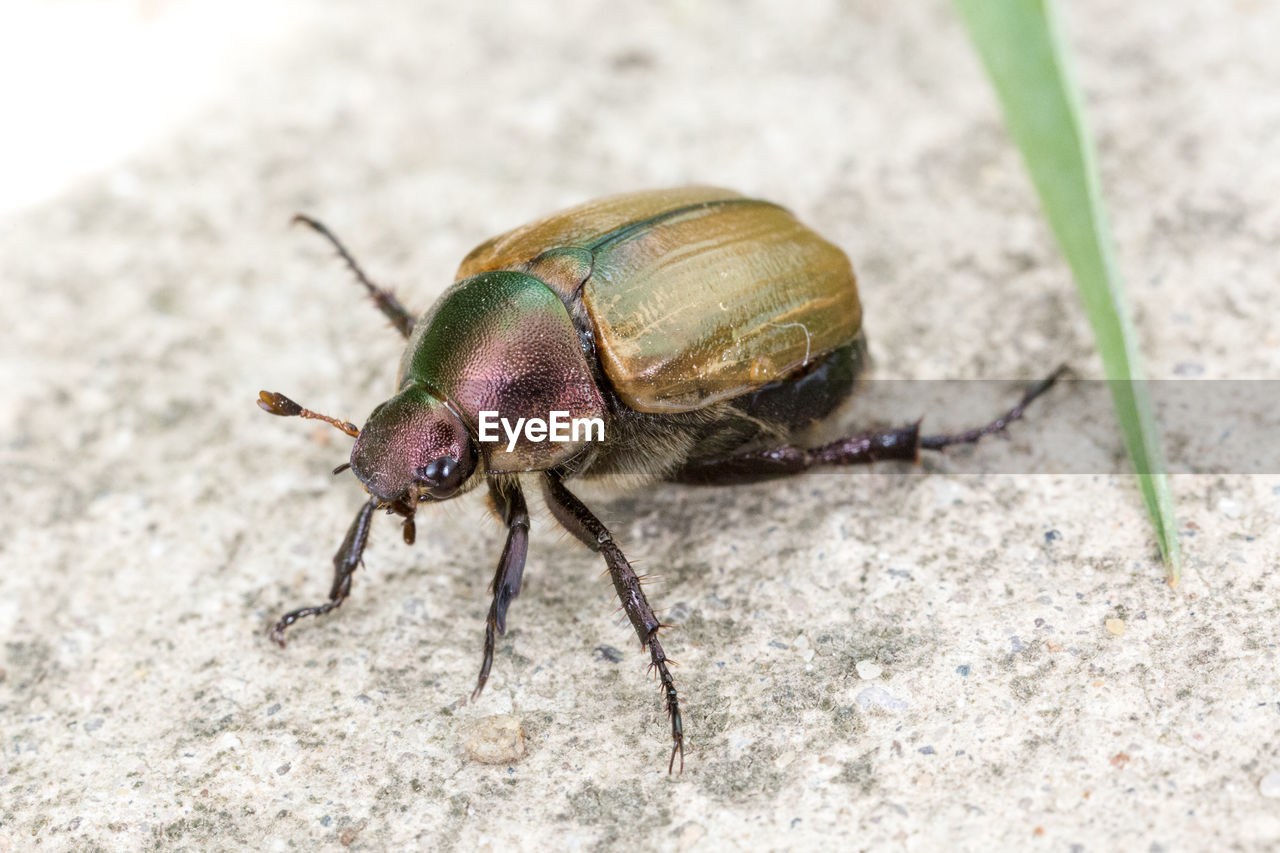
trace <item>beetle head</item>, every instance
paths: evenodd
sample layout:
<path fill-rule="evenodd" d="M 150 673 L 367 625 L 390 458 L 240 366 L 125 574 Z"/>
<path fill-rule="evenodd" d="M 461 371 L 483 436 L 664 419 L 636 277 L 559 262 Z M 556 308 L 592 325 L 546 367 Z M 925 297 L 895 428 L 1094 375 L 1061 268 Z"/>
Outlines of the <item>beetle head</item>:
<path fill-rule="evenodd" d="M 474 472 L 477 456 L 470 434 L 460 417 L 446 404 L 419 386 L 410 386 L 375 409 L 357 436 L 351 457 L 351 469 L 372 495 L 386 502 L 412 506 L 421 501 L 447 499 L 459 492 Z"/>

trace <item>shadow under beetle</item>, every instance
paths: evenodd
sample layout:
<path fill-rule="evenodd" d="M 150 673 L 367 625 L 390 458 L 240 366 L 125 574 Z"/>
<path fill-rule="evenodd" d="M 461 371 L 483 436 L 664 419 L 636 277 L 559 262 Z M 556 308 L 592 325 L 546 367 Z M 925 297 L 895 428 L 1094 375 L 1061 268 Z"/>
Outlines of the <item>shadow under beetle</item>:
<path fill-rule="evenodd" d="M 795 474 L 814 466 L 917 459 L 919 451 L 972 442 L 1005 428 L 1059 373 L 1029 388 L 1018 405 L 988 425 L 962 433 L 921 437 L 918 424 L 862 433 L 809 449 L 792 443 L 801 432 L 832 413 L 851 391 L 865 359 L 857 284 L 847 256 L 776 205 L 705 186 L 620 195 L 580 205 L 489 240 L 467 255 L 452 286 L 417 320 L 392 293 L 374 285 L 338 240 L 319 221 L 296 217 L 328 239 L 408 345 L 400 362 L 395 395 L 374 409 L 362 428 L 305 409 L 282 394 L 262 392 L 258 404 L 271 414 L 323 419 L 356 439 L 349 461 L 334 471 L 350 468 L 369 494 L 334 557 L 334 578 L 327 603 L 286 613 L 270 633 L 283 646 L 285 629 L 301 618 L 331 612 L 348 596 L 377 508 L 402 517 L 404 541 L 412 545 L 418 504 L 449 499 L 483 483 L 508 534 L 494 577 L 475 697 L 482 691 L 490 672 L 496 636 L 505 632 L 507 609 L 520 590 L 530 525 L 523 487 L 536 483 L 556 521 L 604 559 L 624 610 L 661 683 L 671 727 L 670 772 L 685 742 L 677 692 L 659 636 L 662 627 L 626 557 L 608 529 L 564 484 L 570 478 L 641 482 L 661 480 L 710 484 L 744 482 Z M 603 441 L 536 441 L 526 432 L 511 443 L 479 441 L 480 412 L 508 418 L 544 418 L 556 412 L 604 420 Z"/>

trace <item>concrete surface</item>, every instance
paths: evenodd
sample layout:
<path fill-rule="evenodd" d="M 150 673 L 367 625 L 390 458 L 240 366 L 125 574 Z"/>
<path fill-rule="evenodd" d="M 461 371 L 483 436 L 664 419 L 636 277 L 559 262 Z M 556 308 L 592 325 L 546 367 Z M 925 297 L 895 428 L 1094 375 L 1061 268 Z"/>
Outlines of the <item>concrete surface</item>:
<path fill-rule="evenodd" d="M 881 377 L 1034 377 L 1062 359 L 1097 376 L 1087 328 L 980 71 L 946 3 L 669 3 L 637 5 L 390 3 L 284 5 L 263 39 L 250 6 L 232 5 L 220 50 L 215 84 L 126 152 L 9 209 L 0 227 L 2 424 L 0 663 L 0 849 L 801 849 L 838 841 L 842 849 L 1262 850 L 1280 845 L 1280 680 L 1276 674 L 1280 477 L 1208 475 L 1175 480 L 1188 569 L 1181 587 L 1167 587 L 1135 484 L 1127 476 L 966 475 L 995 464 L 1037 470 L 1037 424 L 1075 416 L 1069 393 L 1050 399 L 1008 440 L 909 471 L 842 472 L 729 491 L 665 486 L 596 503 L 630 554 L 661 579 L 649 589 L 669 620 L 690 745 L 684 775 L 668 776 L 660 699 L 595 557 L 558 533 L 538 506 L 528 571 L 486 695 L 469 706 L 500 532 L 473 497 L 431 511 L 412 550 L 382 518 L 351 601 L 334 617 L 300 626 L 284 651 L 263 636 L 281 610 L 324 597 L 331 554 L 361 499 L 354 480 L 328 476 L 349 445 L 332 429 L 265 417 L 252 403 L 261 387 L 359 422 L 390 388 L 399 344 L 322 244 L 286 222 L 300 208 L 324 218 L 406 303 L 428 306 L 473 243 L 534 216 L 598 194 L 699 180 L 782 201 L 850 252 L 861 275 L 873 350 Z M 1122 5 L 1093 0 L 1067 4 L 1115 229 L 1153 376 L 1277 377 L 1280 89 L 1280 6 L 1255 2 Z M 167 51 L 171 62 L 104 96 L 145 103 L 148 81 L 183 80 L 185 50 Z M 197 7 L 180 1 L 113 6 L 142 29 Z M 525 753 L 509 765 L 467 760 L 469 741 L 492 758 L 505 736 Z M 54 108 L 84 152 L 96 131 L 64 103 Z M 77 66 L 87 86 L 115 65 Z"/>

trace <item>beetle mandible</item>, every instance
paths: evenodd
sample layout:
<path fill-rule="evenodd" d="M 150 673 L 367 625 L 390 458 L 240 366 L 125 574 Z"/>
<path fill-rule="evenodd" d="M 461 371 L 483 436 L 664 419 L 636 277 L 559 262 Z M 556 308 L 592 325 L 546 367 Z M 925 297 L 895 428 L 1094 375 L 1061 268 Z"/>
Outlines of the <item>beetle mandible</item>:
<path fill-rule="evenodd" d="M 408 342 L 399 367 L 395 395 L 374 409 L 362 428 L 313 412 L 278 393 L 260 392 L 259 406 L 272 414 L 324 419 L 356 439 L 349 461 L 334 471 L 351 470 L 369 494 L 333 558 L 334 578 L 327 603 L 286 613 L 271 630 L 272 639 L 283 646 L 285 630 L 302 617 L 329 613 L 348 597 L 377 508 L 402 517 L 404 540 L 412 545 L 418 505 L 452 498 L 484 483 L 508 535 L 492 583 L 480 671 L 472 697 L 483 691 L 511 601 L 520 593 L 530 528 L 524 488 L 536 484 L 555 520 L 604 559 L 621 604 L 660 681 L 671 728 L 669 771 L 684 760 L 684 732 L 677 691 L 659 635 L 663 627 L 613 533 L 564 484 L 568 479 L 734 483 L 791 475 L 815 466 L 917 459 L 919 451 L 972 442 L 1003 429 L 1062 372 L 1030 387 L 1017 405 L 987 425 L 961 433 L 920 436 L 919 424 L 869 431 L 808 449 L 794 443 L 801 432 L 827 416 L 849 395 L 866 358 L 856 278 L 845 254 L 776 205 L 707 186 L 616 195 L 562 211 L 482 243 L 463 260 L 454 284 L 416 320 L 392 293 L 375 285 L 327 228 L 310 217 L 296 217 L 329 240 L 383 313 Z M 510 419 L 547 418 L 553 411 L 603 421 L 603 440 L 536 441 L 529 432 L 496 442 L 480 440 L 482 411 Z"/>

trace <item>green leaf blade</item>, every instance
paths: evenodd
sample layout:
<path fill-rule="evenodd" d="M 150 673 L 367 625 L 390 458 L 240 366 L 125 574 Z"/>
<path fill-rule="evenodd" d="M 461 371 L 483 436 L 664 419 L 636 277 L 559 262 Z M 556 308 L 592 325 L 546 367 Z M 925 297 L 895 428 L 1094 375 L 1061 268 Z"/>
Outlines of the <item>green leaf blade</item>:
<path fill-rule="evenodd" d="M 1142 365 L 1120 275 L 1115 262 L 1090 139 L 1083 122 L 1078 94 L 1067 68 L 1067 55 L 1051 0 L 953 0 L 995 87 L 1005 118 L 1007 129 L 1023 156 L 1048 221 L 1072 271 L 1103 362 L 1117 416 L 1172 584 L 1180 580 L 1181 562 L 1173 502 L 1147 388 L 1142 379 Z"/>

